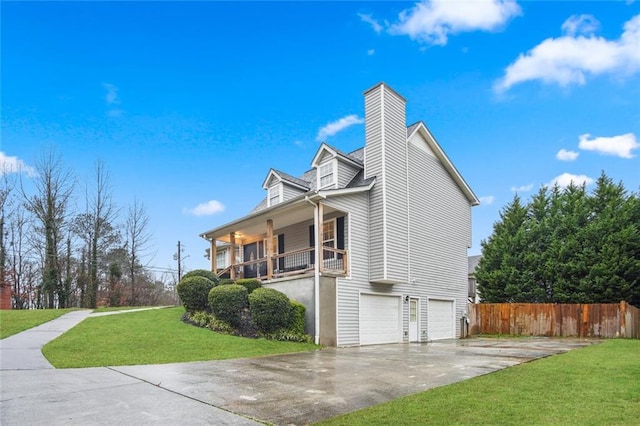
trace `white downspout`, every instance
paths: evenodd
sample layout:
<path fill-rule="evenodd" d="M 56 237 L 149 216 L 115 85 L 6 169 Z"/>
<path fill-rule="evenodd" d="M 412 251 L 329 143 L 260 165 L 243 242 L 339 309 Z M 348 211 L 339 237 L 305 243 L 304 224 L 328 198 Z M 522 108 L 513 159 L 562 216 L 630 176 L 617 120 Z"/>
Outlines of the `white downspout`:
<path fill-rule="evenodd" d="M 312 201 L 311 201 L 307 195 L 304 199 L 314 206 L 314 231 L 316 235 L 314 238 L 315 245 L 314 256 L 314 262 L 315 266 L 314 271 L 314 327 L 315 333 L 314 340 L 315 344 L 320 344 L 319 340 L 320 332 L 320 324 L 319 311 L 320 307 L 319 298 L 319 286 L 320 282 L 319 263 L 320 259 L 319 250 L 319 242 L 317 236 L 318 230 L 316 229 L 318 225 L 318 205 Z"/>

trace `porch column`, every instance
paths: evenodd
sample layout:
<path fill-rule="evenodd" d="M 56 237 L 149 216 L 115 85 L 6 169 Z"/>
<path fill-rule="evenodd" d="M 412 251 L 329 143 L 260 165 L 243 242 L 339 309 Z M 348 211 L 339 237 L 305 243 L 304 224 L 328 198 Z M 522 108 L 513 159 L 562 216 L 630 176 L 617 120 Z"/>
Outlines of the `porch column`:
<path fill-rule="evenodd" d="M 320 202 L 318 202 L 318 222 L 316 225 L 317 234 L 316 245 L 318 248 L 318 263 L 316 266 L 319 273 L 323 273 L 324 255 L 322 248 L 323 246 L 323 204 Z"/>
<path fill-rule="evenodd" d="M 235 281 L 236 275 L 235 267 L 236 259 L 236 254 L 235 233 L 231 231 L 230 236 L 230 262 L 231 266 L 230 271 L 230 278 Z"/>
<path fill-rule="evenodd" d="M 210 250 L 210 255 L 211 271 L 215 274 L 217 275 L 217 254 L 216 239 L 212 238 L 210 242 L 211 243 Z"/>
<path fill-rule="evenodd" d="M 273 254 L 273 223 L 272 219 L 267 219 L 267 240 L 266 247 L 267 269 L 267 279 L 271 281 L 273 274 L 273 262 L 272 258 Z"/>

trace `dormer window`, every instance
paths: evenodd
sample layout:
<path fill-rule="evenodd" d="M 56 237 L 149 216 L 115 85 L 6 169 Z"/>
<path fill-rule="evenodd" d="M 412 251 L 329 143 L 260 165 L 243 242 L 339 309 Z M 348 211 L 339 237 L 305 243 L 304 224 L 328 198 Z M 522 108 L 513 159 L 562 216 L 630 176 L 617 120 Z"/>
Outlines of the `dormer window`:
<path fill-rule="evenodd" d="M 279 184 L 275 184 L 268 189 L 268 204 L 269 206 L 273 206 L 281 202 L 282 200 L 282 184 L 278 183 Z"/>
<path fill-rule="evenodd" d="M 319 183 L 318 188 L 321 189 L 334 186 L 335 184 L 335 161 L 329 161 L 329 162 L 322 164 L 318 167 L 318 181 Z"/>

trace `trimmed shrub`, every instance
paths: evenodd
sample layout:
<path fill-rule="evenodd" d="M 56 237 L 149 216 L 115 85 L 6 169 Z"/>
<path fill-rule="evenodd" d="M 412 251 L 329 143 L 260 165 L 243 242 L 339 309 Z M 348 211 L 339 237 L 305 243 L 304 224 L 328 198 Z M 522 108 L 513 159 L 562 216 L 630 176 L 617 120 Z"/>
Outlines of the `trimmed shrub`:
<path fill-rule="evenodd" d="M 236 283 L 235 280 L 228 278 L 221 278 L 219 281 L 218 285 L 225 285 L 234 284 Z"/>
<path fill-rule="evenodd" d="M 208 297 L 210 290 L 216 285 L 210 280 L 200 276 L 184 277 L 177 285 L 177 292 L 185 308 L 189 312 L 204 311 L 208 309 Z"/>
<path fill-rule="evenodd" d="M 210 323 L 214 320 L 214 318 L 211 314 L 206 312 L 207 311 L 196 311 L 198 312 L 193 312 L 189 317 L 191 322 L 195 323 L 196 324 L 201 327 L 208 327 Z"/>
<path fill-rule="evenodd" d="M 235 284 L 223 285 L 212 288 L 209 293 L 209 303 L 212 311 L 216 318 L 233 326 L 239 326 L 241 322 L 241 317 L 242 311 L 248 307 L 248 292 L 245 287 Z"/>
<path fill-rule="evenodd" d="M 261 287 L 261 281 L 257 279 L 253 278 L 248 278 L 244 279 L 238 279 L 235 284 L 241 285 L 247 288 L 249 294 L 250 294 L 256 289 Z"/>
<path fill-rule="evenodd" d="M 258 331 L 262 333 L 272 333 L 281 329 L 290 329 L 292 322 L 292 307 L 286 295 L 274 289 L 261 287 L 253 291 L 249 296 L 249 303 L 252 319 Z"/>
<path fill-rule="evenodd" d="M 290 300 L 290 304 L 292 308 L 292 320 L 291 324 L 290 331 L 295 334 L 304 334 L 305 330 L 305 315 L 306 309 L 304 305 L 294 300 Z"/>
<path fill-rule="evenodd" d="M 210 271 L 202 269 L 197 269 L 189 272 L 185 274 L 182 278 L 183 279 L 192 277 L 196 276 L 201 277 L 208 279 L 214 283 L 214 286 L 219 284 L 220 279 L 217 275 Z"/>

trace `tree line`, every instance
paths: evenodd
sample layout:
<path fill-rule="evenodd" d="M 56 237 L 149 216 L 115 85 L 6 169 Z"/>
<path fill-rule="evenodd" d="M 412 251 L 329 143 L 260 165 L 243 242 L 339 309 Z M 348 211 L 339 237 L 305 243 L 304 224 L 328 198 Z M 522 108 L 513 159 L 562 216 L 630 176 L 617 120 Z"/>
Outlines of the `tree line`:
<path fill-rule="evenodd" d="M 589 194 L 585 186 L 570 185 L 564 189 L 543 187 L 526 203 L 516 194 L 511 202 L 504 207 L 490 237 L 482 243 L 482 257 L 475 273 L 482 302 L 577 303 L 616 303 L 622 300 L 640 307 L 640 196 L 636 193 L 627 193 L 621 181 L 617 185 L 603 172 L 597 181 L 595 189 Z"/>
<path fill-rule="evenodd" d="M 124 211 L 114 201 L 109 174 L 103 162 L 96 161 L 93 176 L 83 187 L 54 149 L 41 153 L 29 176 L 0 171 L 0 281 L 12 288 L 12 308 L 17 309 L 81 307 L 94 308 L 100 305 L 110 306 L 172 304 L 176 303 L 174 277 L 157 278 L 149 266 L 142 262 L 151 249 L 150 219 L 143 203 L 136 198 Z"/>

